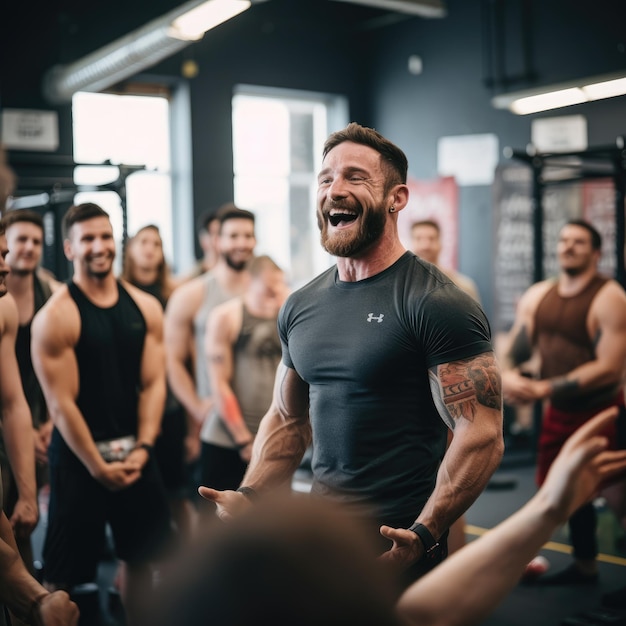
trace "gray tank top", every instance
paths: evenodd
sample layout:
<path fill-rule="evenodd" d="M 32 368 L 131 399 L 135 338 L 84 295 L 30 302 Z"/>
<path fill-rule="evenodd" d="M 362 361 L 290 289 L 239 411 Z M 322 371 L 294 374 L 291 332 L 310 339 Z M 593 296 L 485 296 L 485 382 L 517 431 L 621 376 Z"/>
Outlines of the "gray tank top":
<path fill-rule="evenodd" d="M 202 303 L 195 316 L 193 321 L 194 329 L 194 341 L 196 358 L 195 363 L 195 373 L 196 391 L 199 397 L 207 397 L 211 395 L 211 387 L 208 375 L 208 371 L 204 345 L 206 330 L 206 325 L 209 314 L 214 307 L 235 296 L 226 292 L 220 285 L 215 276 L 210 271 L 203 277 L 204 281 L 204 293 Z"/>
<path fill-rule="evenodd" d="M 233 348 L 234 356 L 234 370 L 231 385 L 239 404 L 246 425 L 253 434 L 257 432 L 260 420 L 270 406 L 276 370 L 281 358 L 281 346 L 278 334 L 276 319 L 266 319 L 252 316 L 244 306 L 243 310 L 242 327 Z M 212 411 L 205 423 L 203 441 L 216 445 L 229 448 L 236 447 L 233 438 L 217 411 Z"/>

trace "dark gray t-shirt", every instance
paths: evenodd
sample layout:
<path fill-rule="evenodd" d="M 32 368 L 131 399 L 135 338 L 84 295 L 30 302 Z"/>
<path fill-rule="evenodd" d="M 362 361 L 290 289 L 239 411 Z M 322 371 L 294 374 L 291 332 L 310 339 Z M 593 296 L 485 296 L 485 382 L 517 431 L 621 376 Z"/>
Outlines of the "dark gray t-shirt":
<path fill-rule="evenodd" d="M 445 450 L 447 428 L 435 408 L 429 385 L 428 367 L 470 357 L 492 350 L 489 324 L 479 304 L 459 289 L 438 269 L 407 251 L 393 266 L 374 276 L 358 282 L 341 282 L 335 268 L 331 268 L 291 295 L 281 311 L 279 321 L 284 363 L 295 370 L 309 386 L 310 416 L 313 432 L 313 492 L 367 508 L 379 521 L 393 525 L 411 524 L 434 488 L 437 469 Z"/>

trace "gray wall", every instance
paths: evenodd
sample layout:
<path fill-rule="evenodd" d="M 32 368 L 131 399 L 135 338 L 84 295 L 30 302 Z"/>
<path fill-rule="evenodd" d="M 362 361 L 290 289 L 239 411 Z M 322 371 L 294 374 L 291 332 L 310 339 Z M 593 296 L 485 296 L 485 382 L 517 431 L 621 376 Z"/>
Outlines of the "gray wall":
<path fill-rule="evenodd" d="M 189 82 L 192 121 L 194 206 L 176 208 L 197 213 L 232 199 L 231 97 L 234 85 L 241 83 L 336 93 L 349 98 L 351 119 L 375 127 L 406 150 L 413 178 L 428 179 L 437 176 L 437 140 L 442 136 L 495 133 L 500 145 L 523 149 L 530 140 L 530 123 L 535 116 L 520 117 L 492 108 L 491 97 L 500 91 L 567 80 L 626 68 L 625 42 L 626 4 L 623 0 L 533 0 L 445 0 L 449 15 L 443 20 L 384 15 L 355 5 L 327 0 L 267 0 L 209 33 L 202 41 L 149 71 L 150 76 L 180 79 L 182 61 L 190 56 L 198 62 L 200 74 Z M 0 74 L 0 105 L 7 107 L 48 108 L 39 91 L 42 72 L 55 63 L 67 63 L 102 44 L 139 26 L 144 3 L 133 0 L 98 2 L 97 20 L 85 10 L 85 23 L 77 24 L 55 13 L 53 3 L 36 1 L 39 11 L 29 3 L 9 3 L 9 19 L 3 20 Z M 460 189 L 460 269 L 477 280 L 488 314 L 492 311 L 492 206 L 490 186 L 475 186 Z M 611 143 L 626 130 L 626 99 L 622 97 L 547 113 L 543 117 L 580 113 L 587 118 L 590 146 Z M 492 49 L 484 29 L 484 17 L 496 8 L 504 9 L 499 65 L 489 65 L 486 50 Z M 71 117 L 69 107 L 60 107 L 61 147 L 56 156 L 71 155 Z M 530 7 L 530 61 L 523 58 L 523 7 Z M 412 76 L 406 68 L 409 55 L 421 55 L 424 65 L 422 75 Z M 160 0 L 154 10 L 158 15 L 175 2 Z M 33 33 L 33 38 L 24 39 L 23 32 Z M 30 163 L 29 173 L 38 167 Z"/>
<path fill-rule="evenodd" d="M 437 176 L 437 140 L 443 136 L 488 133 L 496 133 L 501 149 L 507 146 L 523 150 L 530 141 L 531 122 L 533 118 L 581 114 L 587 118 L 589 146 L 613 144 L 617 136 L 626 133 L 626 96 L 528 116 L 519 116 L 491 107 L 491 97 L 508 89 L 486 86 L 486 79 L 498 74 L 489 71 L 484 20 L 488 8 L 502 3 L 473 0 L 446 0 L 450 15 L 444 20 L 410 20 L 385 29 L 369 55 L 372 120 L 377 129 L 403 147 L 408 156 L 411 176 L 428 179 Z M 594 3 L 566 0 L 547 0 L 532 3 L 532 65 L 525 68 L 522 43 L 521 2 L 507 2 L 503 33 L 506 72 L 499 77 L 513 79 L 533 69 L 536 79 L 514 83 L 509 87 L 511 91 L 626 69 L 625 40 L 626 4 L 618 0 L 600 0 Z M 492 315 L 493 297 L 492 203 L 490 186 L 460 187 L 460 270 L 472 276 L 478 284 L 488 314 Z M 415 54 L 423 59 L 423 73 L 416 77 L 407 70 L 408 57 Z"/>

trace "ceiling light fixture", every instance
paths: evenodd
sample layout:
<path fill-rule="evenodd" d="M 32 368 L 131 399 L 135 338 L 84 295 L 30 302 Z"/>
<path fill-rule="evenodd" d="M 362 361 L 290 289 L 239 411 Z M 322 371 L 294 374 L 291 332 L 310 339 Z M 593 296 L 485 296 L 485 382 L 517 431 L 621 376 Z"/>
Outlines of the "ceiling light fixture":
<path fill-rule="evenodd" d="M 202 38 L 205 32 L 241 13 L 251 6 L 251 0 L 209 0 L 186 12 L 173 20 L 168 34 L 175 38 L 194 41 Z"/>
<path fill-rule="evenodd" d="M 181 50 L 202 37 L 206 31 L 235 16 L 250 7 L 253 1 L 259 2 L 264 0 L 191 0 L 176 9 L 146 24 L 142 27 L 80 59 L 66 65 L 53 67 L 45 74 L 43 82 L 43 94 L 52 105 L 69 103 L 74 93 L 80 91 L 99 92 L 154 65 Z"/>
<path fill-rule="evenodd" d="M 441 18 L 446 16 L 447 12 L 444 3 L 440 0 L 339 0 L 337 1 L 350 2 L 356 4 L 373 6 L 373 7 L 430 18 Z"/>
<path fill-rule="evenodd" d="M 607 74 L 549 86 L 512 93 L 498 95 L 492 99 L 492 105 L 499 109 L 508 109 L 515 114 L 522 115 L 540 112 L 587 102 L 626 94 L 626 73 L 622 72 L 618 74 Z"/>

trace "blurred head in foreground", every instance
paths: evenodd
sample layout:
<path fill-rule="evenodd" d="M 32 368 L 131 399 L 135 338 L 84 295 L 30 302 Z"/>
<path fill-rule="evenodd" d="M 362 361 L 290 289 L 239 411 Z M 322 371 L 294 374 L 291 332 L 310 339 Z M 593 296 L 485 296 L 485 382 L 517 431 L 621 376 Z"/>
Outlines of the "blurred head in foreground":
<path fill-rule="evenodd" d="M 179 626 L 270 624 L 274 625 L 377 626 L 395 624 L 392 579 L 379 564 L 364 535 L 364 529 L 328 503 L 300 495 L 280 498 L 269 497 L 246 513 L 226 523 L 216 522 L 206 529 L 206 536 L 199 537 L 190 553 L 182 555 L 164 588 L 164 594 L 146 623 L 162 626 L 175 623 Z"/>

